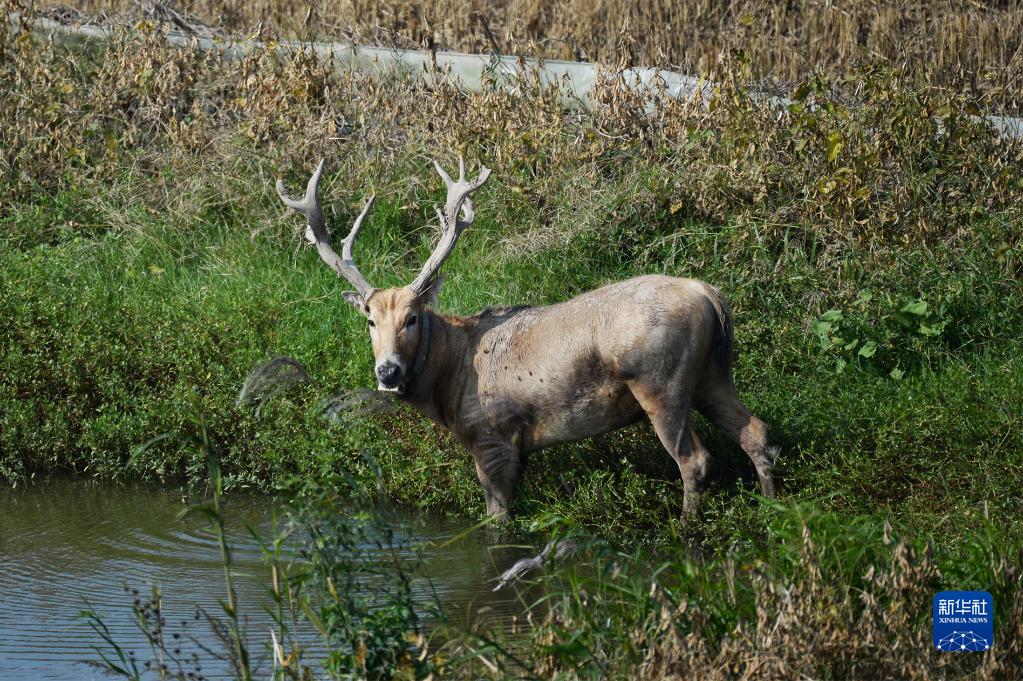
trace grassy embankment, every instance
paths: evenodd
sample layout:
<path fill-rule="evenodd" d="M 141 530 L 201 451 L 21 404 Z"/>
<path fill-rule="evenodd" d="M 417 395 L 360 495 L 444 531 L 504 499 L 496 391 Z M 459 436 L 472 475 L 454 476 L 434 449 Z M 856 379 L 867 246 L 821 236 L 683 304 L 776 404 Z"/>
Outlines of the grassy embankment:
<path fill-rule="evenodd" d="M 731 299 L 736 319 L 737 381 L 749 405 L 771 424 L 781 445 L 781 506 L 764 506 L 748 493 L 753 477 L 740 452 L 700 424 L 718 462 L 703 521 L 692 526 L 679 519 L 681 492 L 676 470 L 646 427 L 534 456 L 516 509 L 528 524 L 560 519 L 600 535 L 656 545 L 664 556 L 699 548 L 705 556 L 730 556 L 741 586 L 726 601 L 718 580 L 728 561 L 676 579 L 671 594 L 649 591 L 649 574 L 626 569 L 569 596 L 537 635 L 561 642 L 590 617 L 614 617 L 614 648 L 591 620 L 580 647 L 535 647 L 536 667 L 581 664 L 633 666 L 650 655 L 677 672 L 688 655 L 723 668 L 776 645 L 756 630 L 759 582 L 765 611 L 780 616 L 795 602 L 792 625 L 848 636 L 863 611 L 856 593 L 872 565 L 891 579 L 877 589 L 905 612 L 875 628 L 913 648 L 935 586 L 989 587 L 1009 601 L 1019 562 L 1023 440 L 1016 423 L 1023 386 L 1019 150 L 970 119 L 971 103 L 946 91 L 919 89 L 880 66 L 834 82 L 813 78 L 791 92 L 799 103 L 782 113 L 746 100 L 744 64 L 720 65 L 721 87 L 710 108 L 659 102 L 653 117 L 611 78 L 600 88 L 606 106 L 593 114 L 565 113 L 551 91 L 465 93 L 398 79 L 380 84 L 328 71 L 301 55 L 281 63 L 261 53 L 237 64 L 166 48 L 155 38 L 119 39 L 90 57 L 45 50 L 31 39 L 3 37 L 0 66 L 7 87 L 0 96 L 5 201 L 1 212 L 0 471 L 13 483 L 43 473 L 160 479 L 202 478 L 203 457 L 165 440 L 126 464 L 132 448 L 155 434 L 182 429 L 199 412 L 211 423 L 227 487 L 270 487 L 295 475 L 340 487 L 369 484 L 394 501 L 480 515 L 483 505 L 469 458 L 448 436 L 407 411 L 331 425 L 319 416 L 320 401 L 339 389 L 370 384 L 371 358 L 363 322 L 337 296 L 344 287 L 297 238 L 301 220 L 282 209 L 271 185 L 279 173 L 297 188 L 321 154 L 332 170 L 321 187 L 330 222 L 340 231 L 372 190 L 380 197 L 357 253 L 364 272 L 379 286 L 408 281 L 433 243 L 432 205 L 441 195 L 427 159 L 484 161 L 496 174 L 477 199 L 477 221 L 448 265 L 442 309 L 468 313 L 496 303 L 547 303 L 632 274 L 659 272 L 698 277 L 719 285 Z M 263 406 L 259 418 L 233 401 L 249 368 L 272 353 L 292 355 L 307 364 L 314 381 Z M 910 562 L 881 537 L 884 520 L 918 546 L 930 539 L 941 572 L 903 569 Z M 721 607 L 704 628 L 691 616 L 678 629 L 662 623 L 689 598 Z M 797 648 L 816 672 L 850 669 L 837 644 L 826 650 Z M 754 632 L 720 648 L 720 635 L 739 622 Z M 817 536 L 816 548 L 802 555 L 801 517 Z M 778 589 L 792 583 L 808 585 L 805 599 L 786 600 Z M 866 639 L 859 660 L 883 660 L 881 644 Z M 623 581 L 635 580 L 635 599 L 612 597 Z M 1000 665 L 1020 651 L 1006 646 L 984 664 Z M 937 663 L 922 650 L 899 664 Z M 687 633 L 711 648 L 677 644 Z M 1018 613 L 999 626 L 1019 627 Z"/>

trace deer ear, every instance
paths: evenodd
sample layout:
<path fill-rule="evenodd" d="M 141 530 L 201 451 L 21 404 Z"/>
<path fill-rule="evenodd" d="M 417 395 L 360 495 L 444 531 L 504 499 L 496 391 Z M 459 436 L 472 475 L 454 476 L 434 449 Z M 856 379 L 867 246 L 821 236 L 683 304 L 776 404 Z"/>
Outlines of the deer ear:
<path fill-rule="evenodd" d="M 438 274 L 433 279 L 426 290 L 422 293 L 420 297 L 425 306 L 436 307 L 438 303 L 440 291 L 444 282 L 444 274 Z"/>
<path fill-rule="evenodd" d="M 342 293 L 342 297 L 350 304 L 361 314 L 368 317 L 368 312 L 365 300 L 360 294 L 354 291 L 346 291 Z"/>

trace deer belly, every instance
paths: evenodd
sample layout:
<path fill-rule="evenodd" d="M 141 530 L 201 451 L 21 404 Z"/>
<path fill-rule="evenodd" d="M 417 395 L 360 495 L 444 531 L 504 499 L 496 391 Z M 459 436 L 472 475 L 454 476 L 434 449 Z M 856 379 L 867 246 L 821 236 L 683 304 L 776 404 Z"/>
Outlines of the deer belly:
<path fill-rule="evenodd" d="M 643 415 L 642 409 L 624 384 L 609 384 L 590 386 L 584 390 L 578 390 L 551 401 L 544 407 L 538 404 L 535 410 L 529 440 L 529 449 L 538 449 L 559 443 L 573 442 L 617 429 L 635 422 Z"/>

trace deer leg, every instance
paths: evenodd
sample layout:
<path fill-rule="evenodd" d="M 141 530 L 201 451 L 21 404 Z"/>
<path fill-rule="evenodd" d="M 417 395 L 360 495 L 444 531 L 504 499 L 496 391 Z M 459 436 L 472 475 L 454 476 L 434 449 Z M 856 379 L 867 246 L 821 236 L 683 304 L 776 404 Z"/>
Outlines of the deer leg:
<path fill-rule="evenodd" d="M 683 507 L 684 513 L 691 514 L 698 510 L 699 501 L 706 486 L 706 481 L 710 463 L 710 455 L 694 429 L 690 427 L 689 434 L 692 444 L 692 455 L 684 460 L 677 460 L 682 475 L 685 487 L 685 494 Z"/>
<path fill-rule="evenodd" d="M 510 509 L 518 483 L 523 471 L 523 460 L 520 449 L 516 442 L 502 440 L 473 448 L 473 455 L 478 477 L 483 488 L 488 515 L 502 521 L 510 519 Z"/>
<path fill-rule="evenodd" d="M 766 497 L 773 498 L 775 494 L 775 486 L 772 474 L 774 464 L 780 451 L 778 447 L 770 445 L 767 424 L 753 414 L 740 399 L 732 383 L 728 381 L 702 392 L 696 402 L 696 408 L 718 427 L 731 439 L 739 445 L 750 458 L 756 468 L 762 493 Z"/>
<path fill-rule="evenodd" d="M 701 496 L 705 488 L 710 459 L 709 453 L 691 427 L 690 406 L 688 399 L 666 399 L 655 396 L 647 389 L 638 385 L 629 385 L 631 390 L 653 425 L 656 433 L 663 446 L 676 461 L 682 477 L 684 490 L 683 507 L 684 514 L 691 515 L 698 509 Z"/>

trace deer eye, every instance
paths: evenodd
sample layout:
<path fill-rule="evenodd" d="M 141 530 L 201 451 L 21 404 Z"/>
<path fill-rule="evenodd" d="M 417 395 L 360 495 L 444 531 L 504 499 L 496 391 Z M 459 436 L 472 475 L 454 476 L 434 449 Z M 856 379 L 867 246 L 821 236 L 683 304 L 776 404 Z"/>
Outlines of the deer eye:
<path fill-rule="evenodd" d="M 372 319 L 369 319 L 367 320 L 369 327 L 375 327 L 375 323 Z"/>
<path fill-rule="evenodd" d="M 413 326 L 417 323 L 418 319 L 416 315 L 411 315 L 406 322 L 406 326 L 408 327 L 412 327 Z"/>

